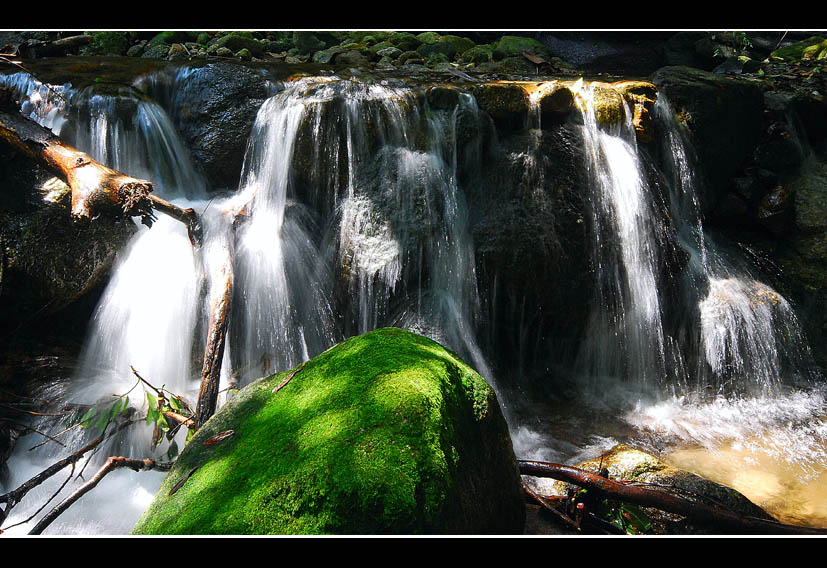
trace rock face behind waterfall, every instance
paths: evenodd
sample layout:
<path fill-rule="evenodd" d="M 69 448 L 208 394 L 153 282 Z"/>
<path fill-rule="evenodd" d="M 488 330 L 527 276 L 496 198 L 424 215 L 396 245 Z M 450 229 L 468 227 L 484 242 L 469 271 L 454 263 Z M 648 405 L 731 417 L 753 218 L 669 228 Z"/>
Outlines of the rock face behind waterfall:
<path fill-rule="evenodd" d="M 189 442 L 151 505 L 132 531 L 136 534 L 407 534 L 522 533 L 524 520 L 524 507 L 518 472 L 508 430 L 493 391 L 475 371 L 437 343 L 402 329 L 385 328 L 345 341 L 290 372 L 276 374 L 249 385 L 216 414 Z M 212 436 L 232 430 L 232 436 L 210 446 Z"/>
<path fill-rule="evenodd" d="M 124 246 L 134 231 L 134 225 L 127 219 L 97 219 L 92 222 L 76 222 L 71 218 L 68 186 L 55 180 L 33 164 L 2 148 L 0 152 L 0 267 L 0 335 L 10 334 L 25 325 L 42 322 L 97 291 L 106 280 L 119 250 Z"/>

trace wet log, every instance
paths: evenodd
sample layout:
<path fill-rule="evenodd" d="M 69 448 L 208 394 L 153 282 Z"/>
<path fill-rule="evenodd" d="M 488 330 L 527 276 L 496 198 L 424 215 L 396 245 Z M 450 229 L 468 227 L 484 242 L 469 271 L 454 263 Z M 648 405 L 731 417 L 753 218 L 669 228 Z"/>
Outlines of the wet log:
<path fill-rule="evenodd" d="M 196 429 L 201 427 L 215 412 L 217 404 L 222 363 L 225 349 L 233 282 L 233 248 L 229 241 L 220 245 L 223 255 L 221 263 L 214 271 L 210 295 L 210 311 L 207 338 L 202 366 L 201 381 L 196 411 Z"/>
<path fill-rule="evenodd" d="M 730 510 L 690 500 L 671 492 L 666 488 L 645 487 L 616 481 L 575 467 L 547 462 L 518 460 L 520 474 L 538 477 L 546 477 L 573 484 L 594 491 L 607 498 L 653 508 L 684 516 L 694 521 L 722 527 L 737 534 L 779 534 L 802 535 L 827 535 L 827 530 L 786 524 L 775 521 L 742 515 Z"/>
<path fill-rule="evenodd" d="M 150 181 L 134 177 L 108 167 L 94 160 L 87 154 L 67 144 L 49 130 L 17 112 L 10 112 L 5 106 L 0 112 L 0 139 L 21 153 L 39 162 L 59 178 L 68 184 L 71 190 L 71 213 L 76 218 L 91 218 L 101 215 L 124 215 L 138 217 L 149 227 L 156 218 L 153 212 L 160 211 L 187 225 L 191 242 L 198 247 L 202 241 L 200 218 L 194 210 L 180 208 L 152 194 L 153 186 Z"/>

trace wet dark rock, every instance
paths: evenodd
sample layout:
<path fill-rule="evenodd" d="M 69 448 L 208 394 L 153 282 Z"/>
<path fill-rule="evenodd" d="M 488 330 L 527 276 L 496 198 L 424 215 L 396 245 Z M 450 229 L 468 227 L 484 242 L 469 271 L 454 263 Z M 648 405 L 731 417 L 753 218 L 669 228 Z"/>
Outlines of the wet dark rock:
<path fill-rule="evenodd" d="M 574 96 L 571 90 L 565 85 L 557 85 L 545 91 L 539 101 L 540 111 L 543 124 L 548 125 L 564 118 L 574 107 Z"/>
<path fill-rule="evenodd" d="M 68 188 L 61 182 L 55 182 L 34 163 L 11 154 L 7 148 L 0 148 L 3 157 L 0 171 L 0 242 L 2 249 L 2 269 L 0 273 L 0 335 L 6 336 L 53 317 L 86 296 L 100 293 L 100 288 L 107 280 L 117 255 L 134 232 L 135 226 L 130 220 L 101 217 L 84 221 L 76 221 L 71 218 Z"/>
<path fill-rule="evenodd" d="M 527 93 L 520 85 L 514 84 L 491 84 L 475 86 L 472 91 L 480 108 L 489 114 L 499 129 L 519 129 L 524 126 L 527 118 L 529 102 Z"/>
<path fill-rule="evenodd" d="M 562 124 L 549 130 L 517 132 L 506 136 L 499 132 L 499 144 L 481 157 L 476 178 L 469 175 L 464 184 L 468 196 L 476 254 L 478 280 L 487 322 L 484 334 L 487 350 L 507 372 L 507 377 L 527 376 L 539 371 L 548 380 L 548 368 L 571 355 L 570 348 L 578 341 L 583 330 L 591 287 L 585 200 L 588 195 L 582 149 L 582 137 L 578 128 L 570 124 Z M 543 388 L 540 383 L 525 388 Z"/>
<path fill-rule="evenodd" d="M 347 66 L 356 66 L 356 67 L 368 65 L 370 63 L 370 59 L 357 50 L 348 50 L 337 54 L 333 57 L 333 61 L 336 65 Z"/>
<path fill-rule="evenodd" d="M 780 237 L 787 233 L 793 219 L 794 209 L 794 197 L 786 188 L 779 186 L 764 196 L 760 201 L 757 207 L 756 218 L 758 223 L 776 237 Z"/>
<path fill-rule="evenodd" d="M 713 207 L 721 192 L 750 158 L 761 133 L 763 105 L 763 89 L 760 83 L 684 67 L 666 67 L 657 71 L 651 80 L 667 98 L 680 119 L 689 130 L 702 168 L 702 180 L 707 191 L 701 196 L 703 208 L 708 211 Z"/>
<path fill-rule="evenodd" d="M 609 73 L 640 78 L 647 76 L 659 68 L 667 64 L 664 54 L 664 42 L 674 34 L 669 32 L 616 32 L 606 33 L 582 31 L 576 32 L 549 31 L 536 34 L 536 39 L 546 47 L 551 55 L 562 59 L 586 74 L 597 73 Z"/>
<path fill-rule="evenodd" d="M 446 87 L 436 86 L 427 90 L 427 99 L 430 106 L 435 109 L 452 109 L 457 106 L 459 99 L 459 92 L 455 89 Z"/>
<path fill-rule="evenodd" d="M 247 140 L 259 108 L 269 95 L 265 77 L 254 69 L 232 64 L 214 63 L 200 68 L 189 76 L 180 86 L 176 93 L 177 104 L 171 114 L 184 141 L 191 150 L 194 163 L 205 175 L 211 187 L 217 189 L 234 189 L 238 186 Z"/>

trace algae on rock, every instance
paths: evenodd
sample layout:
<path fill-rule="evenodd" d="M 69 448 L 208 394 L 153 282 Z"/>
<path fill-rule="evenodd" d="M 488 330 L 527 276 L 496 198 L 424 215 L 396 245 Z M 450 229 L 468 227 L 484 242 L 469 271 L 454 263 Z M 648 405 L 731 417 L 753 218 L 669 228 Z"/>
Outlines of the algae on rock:
<path fill-rule="evenodd" d="M 349 339 L 307 362 L 300 368 L 260 379 L 245 388 L 203 426 L 187 445 L 150 506 L 132 531 L 136 534 L 444 534 L 521 533 L 525 514 L 519 475 L 508 431 L 494 392 L 479 374 L 436 342 L 402 329 L 386 328 Z M 204 445 L 212 435 L 231 430 L 234 434 L 219 444 Z M 170 490 L 186 478 L 178 491 Z"/>

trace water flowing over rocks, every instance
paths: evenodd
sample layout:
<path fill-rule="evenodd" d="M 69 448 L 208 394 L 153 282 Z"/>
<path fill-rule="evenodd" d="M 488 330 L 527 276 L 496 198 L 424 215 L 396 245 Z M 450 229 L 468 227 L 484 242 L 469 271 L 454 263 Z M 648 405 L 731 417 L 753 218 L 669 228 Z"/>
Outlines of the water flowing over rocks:
<path fill-rule="evenodd" d="M 647 73 L 618 75 L 593 67 L 594 81 L 558 58 L 563 47 L 585 49 L 583 37 L 390 32 L 176 32 L 105 35 L 0 34 L 0 43 L 21 54 L 94 53 L 96 57 L 28 62 L 40 79 L 65 86 L 76 115 L 45 112 L 56 100 L 28 91 L 22 106 L 81 144 L 98 141 L 97 151 L 114 160 L 124 148 L 135 159 L 120 167 L 158 181 L 159 191 L 193 202 L 209 224 L 208 237 L 230 234 L 218 219 L 238 215 L 233 320 L 223 379 L 244 384 L 277 370 L 249 391 L 276 386 L 289 370 L 347 338 L 387 324 L 409 329 L 449 347 L 485 377 L 498 394 L 518 452 L 526 451 L 516 425 L 535 399 L 566 397 L 574 388 L 611 398 L 613 381 L 664 397 L 779 395 L 787 385 L 812 385 L 811 354 L 822 367 L 827 361 L 823 145 L 827 131 L 827 110 L 815 82 L 794 88 L 757 75 L 749 64 L 721 65 L 745 54 L 741 36 L 686 32 L 672 36 L 662 52 L 644 54 L 647 45 L 595 44 L 572 60 L 585 67 L 637 53 L 630 66 Z M 65 209 L 66 194 L 32 163 L 12 159 L 11 151 L 0 145 L 0 294 L 5 338 L 31 320 L 47 327 L 75 307 L 69 329 L 90 328 L 82 368 L 100 367 L 113 337 L 131 338 L 119 357 L 142 361 L 158 381 L 184 389 L 200 362 L 205 323 L 199 304 L 208 294 L 210 261 L 197 260 L 184 237 L 160 222 L 148 235 L 167 240 L 171 262 L 152 269 L 153 239 L 130 223 L 101 218 L 73 225 Z M 448 497 L 451 521 L 360 526 L 359 532 L 507 532 L 480 521 L 499 512 L 472 513 L 473 523 L 461 524 L 467 497 Z M 116 258 L 133 267 L 114 280 L 94 322 L 91 308 L 112 276 Z M 167 314 L 137 290 L 163 289 Z M 150 356 L 139 353 L 136 338 L 149 336 L 156 348 Z M 496 463 L 509 470 L 514 452 L 503 444 Z M 309 362 L 279 394 L 287 394 L 313 366 Z M 756 37 L 752 60 L 772 49 Z M 5 75 L 19 98 L 22 78 Z M 164 367 L 161 360 L 174 350 L 178 363 Z M 17 432 L 10 432 L 0 454 L 6 455 Z M 508 512 L 508 533 L 521 521 Z M 519 488 L 502 470 L 502 486 Z M 318 531 L 347 530 L 334 523 Z M 178 479 L 171 475 L 158 498 Z M 775 58 L 761 67 L 772 74 Z"/>

